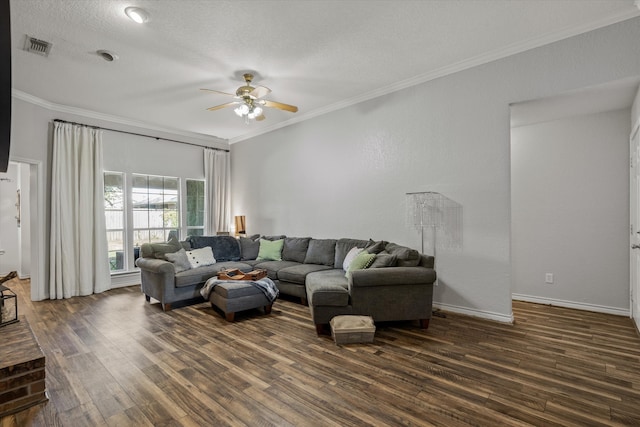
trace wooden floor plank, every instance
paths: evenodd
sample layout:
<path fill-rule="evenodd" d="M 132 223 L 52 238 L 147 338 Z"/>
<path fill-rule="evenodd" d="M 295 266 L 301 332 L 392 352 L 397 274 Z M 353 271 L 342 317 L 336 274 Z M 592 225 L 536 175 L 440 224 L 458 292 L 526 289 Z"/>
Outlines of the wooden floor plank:
<path fill-rule="evenodd" d="M 513 301 L 514 325 L 500 323 L 444 312 L 433 318 L 427 331 L 412 322 L 378 323 L 374 343 L 336 346 L 329 336 L 317 336 L 308 308 L 291 299 L 278 299 L 269 315 L 258 309 L 237 314 L 237 321 L 230 323 L 207 303 L 195 301 L 165 313 L 158 303 L 147 304 L 138 286 L 116 289 L 95 295 L 64 300 L 32 302 L 29 297 L 29 281 L 15 279 L 8 284 L 18 294 L 19 305 L 45 355 L 48 402 L 0 420 L 0 427 L 97 425 L 102 426 L 400 426 L 585 426 L 640 425 L 640 338 L 631 320 L 623 317 Z"/>

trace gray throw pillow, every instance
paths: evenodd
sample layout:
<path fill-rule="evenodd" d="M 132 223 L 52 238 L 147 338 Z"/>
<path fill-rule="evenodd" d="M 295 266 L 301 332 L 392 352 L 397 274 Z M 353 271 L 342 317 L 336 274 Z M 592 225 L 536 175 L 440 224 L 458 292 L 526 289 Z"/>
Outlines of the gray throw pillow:
<path fill-rule="evenodd" d="M 342 238 L 337 240 L 335 247 L 335 255 L 334 266 L 339 269 L 343 264 L 346 256 L 353 247 L 365 248 L 367 244 L 366 240 L 353 239 L 349 238 Z"/>
<path fill-rule="evenodd" d="M 378 253 L 375 259 L 369 268 L 376 268 L 391 267 L 396 266 L 397 262 L 397 256 L 395 255 L 383 253 Z"/>
<path fill-rule="evenodd" d="M 259 239 L 260 235 L 256 235 L 249 237 L 240 237 L 239 239 L 241 250 L 241 260 L 255 260 L 258 256 L 260 245 Z"/>
<path fill-rule="evenodd" d="M 158 259 L 165 259 L 165 253 L 172 253 L 176 252 L 182 248 L 182 246 L 176 237 L 172 237 L 165 243 L 154 243 L 150 244 L 150 249 L 154 257 Z"/>
<path fill-rule="evenodd" d="M 335 255 L 335 248 L 337 240 L 333 239 L 310 239 L 309 245 L 304 262 L 306 264 L 314 264 L 332 266 L 334 265 Z"/>
<path fill-rule="evenodd" d="M 165 253 L 165 259 L 170 262 L 174 264 L 174 268 L 176 273 L 178 273 L 182 271 L 189 270 L 191 267 L 188 257 L 184 248 L 182 248 L 178 251 L 173 253 Z"/>
<path fill-rule="evenodd" d="M 284 235 L 275 235 L 273 236 L 262 236 L 261 238 L 265 240 L 268 240 L 273 241 L 285 239 L 287 237 Z"/>
<path fill-rule="evenodd" d="M 307 251 L 309 245 L 310 237 L 297 238 L 295 237 L 286 237 L 284 240 L 284 244 L 282 252 L 282 260 L 293 261 L 303 263 L 305 259 Z"/>
<path fill-rule="evenodd" d="M 418 251 L 410 248 L 398 245 L 394 243 L 388 243 L 385 248 L 385 251 L 393 255 L 397 255 L 397 266 L 401 266 L 412 267 L 419 265 L 420 261 L 420 255 Z"/>
<path fill-rule="evenodd" d="M 370 253 L 377 254 L 383 251 L 385 248 L 388 242 L 384 241 L 380 241 L 376 242 L 371 239 L 369 239 L 369 241 L 365 247 L 365 250 Z"/>

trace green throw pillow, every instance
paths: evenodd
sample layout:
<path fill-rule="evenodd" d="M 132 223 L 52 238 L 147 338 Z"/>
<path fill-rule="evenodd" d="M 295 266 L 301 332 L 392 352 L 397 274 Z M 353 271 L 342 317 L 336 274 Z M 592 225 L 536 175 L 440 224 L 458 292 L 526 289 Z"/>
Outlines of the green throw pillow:
<path fill-rule="evenodd" d="M 282 251 L 284 243 L 284 239 L 277 240 L 273 241 L 262 239 L 260 239 L 260 245 L 257 260 L 267 260 L 282 261 Z"/>
<path fill-rule="evenodd" d="M 374 261 L 376 257 L 376 254 L 371 254 L 365 251 L 362 251 L 353 259 L 349 265 L 347 272 L 345 274 L 347 277 L 352 271 L 356 270 L 365 269 L 369 267 Z"/>

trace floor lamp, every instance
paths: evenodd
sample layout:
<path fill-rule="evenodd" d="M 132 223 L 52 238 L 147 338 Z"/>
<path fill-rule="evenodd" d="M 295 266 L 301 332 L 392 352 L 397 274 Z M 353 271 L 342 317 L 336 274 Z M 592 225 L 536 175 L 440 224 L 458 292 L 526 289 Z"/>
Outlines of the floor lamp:
<path fill-rule="evenodd" d="M 407 202 L 408 223 L 420 232 L 421 240 L 421 253 L 425 253 L 425 230 L 426 228 L 435 259 L 437 248 L 462 249 L 462 206 L 458 203 L 437 192 L 415 192 L 406 194 Z"/>

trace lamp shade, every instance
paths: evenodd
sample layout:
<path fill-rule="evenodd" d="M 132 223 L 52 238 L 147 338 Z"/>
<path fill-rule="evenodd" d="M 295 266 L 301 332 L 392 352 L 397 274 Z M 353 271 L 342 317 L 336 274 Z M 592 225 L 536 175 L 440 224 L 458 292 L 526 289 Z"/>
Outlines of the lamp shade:
<path fill-rule="evenodd" d="M 235 232 L 236 236 L 243 235 L 247 234 L 246 233 L 246 220 L 244 215 L 238 215 L 240 216 L 235 216 Z"/>

